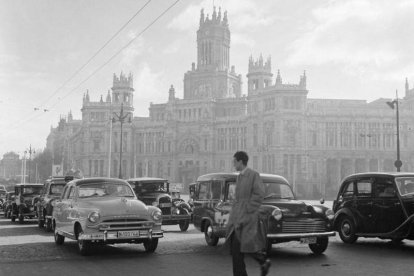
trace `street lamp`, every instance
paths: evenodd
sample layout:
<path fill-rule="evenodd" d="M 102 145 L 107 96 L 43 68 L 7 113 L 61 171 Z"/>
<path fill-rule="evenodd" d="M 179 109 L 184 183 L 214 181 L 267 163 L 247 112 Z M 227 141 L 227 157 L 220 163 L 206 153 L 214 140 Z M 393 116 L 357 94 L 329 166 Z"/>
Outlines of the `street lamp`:
<path fill-rule="evenodd" d="M 29 166 L 28 179 L 28 183 L 31 183 L 31 170 L 32 172 L 31 166 L 31 162 L 32 164 L 31 159 L 32 153 L 35 154 L 35 150 L 31 148 L 31 143 L 29 149 L 26 150 L 25 153 L 29 153 Z"/>
<path fill-rule="evenodd" d="M 395 107 L 396 111 L 396 116 L 397 134 L 397 158 L 394 164 L 397 169 L 397 172 L 400 172 L 400 169 L 402 165 L 402 161 L 400 159 L 400 150 L 399 131 L 399 108 L 398 95 L 398 91 L 396 91 L 396 99 L 390 102 L 387 102 L 387 104 L 390 108 L 394 109 Z"/>
<path fill-rule="evenodd" d="M 131 123 L 131 120 L 130 113 L 128 113 L 124 114 L 123 109 L 123 102 L 121 105 L 121 110 L 119 116 L 118 114 L 114 112 L 115 117 L 112 119 L 112 123 L 114 123 L 118 121 L 121 123 L 120 132 L 120 149 L 119 168 L 119 178 L 122 179 L 122 142 L 123 144 L 122 137 L 123 133 L 122 130 L 123 124 L 127 118 L 129 118 L 128 122 Z"/>

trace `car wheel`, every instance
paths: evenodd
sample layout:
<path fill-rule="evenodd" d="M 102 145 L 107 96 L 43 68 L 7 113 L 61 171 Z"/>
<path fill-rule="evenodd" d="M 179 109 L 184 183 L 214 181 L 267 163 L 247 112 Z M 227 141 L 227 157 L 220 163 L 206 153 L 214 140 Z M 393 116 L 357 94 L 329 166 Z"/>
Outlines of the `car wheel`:
<path fill-rule="evenodd" d="M 318 255 L 321 254 L 327 249 L 329 241 L 328 237 L 318 237 L 316 243 L 312 244 L 309 244 L 309 247 L 313 253 Z"/>
<path fill-rule="evenodd" d="M 179 222 L 179 226 L 181 231 L 184 232 L 188 230 L 190 222 L 189 220 L 183 220 Z"/>
<path fill-rule="evenodd" d="M 149 239 L 143 242 L 145 250 L 148 253 L 153 253 L 156 249 L 158 245 L 158 238 L 152 238 L 154 239 Z"/>
<path fill-rule="evenodd" d="M 23 214 L 19 213 L 18 215 L 18 219 L 20 224 L 23 224 L 24 220 L 24 218 Z"/>
<path fill-rule="evenodd" d="M 64 243 L 65 237 L 62 235 L 58 234 L 58 233 L 55 229 L 54 234 L 55 243 L 58 245 L 62 245 Z"/>
<path fill-rule="evenodd" d="M 216 246 L 218 244 L 219 238 L 214 235 L 213 230 L 209 222 L 206 222 L 205 229 L 204 228 L 204 233 L 205 239 L 208 245 L 211 246 Z"/>
<path fill-rule="evenodd" d="M 46 219 L 45 229 L 47 232 L 51 232 L 53 231 L 52 224 L 52 220 L 49 218 Z"/>
<path fill-rule="evenodd" d="M 358 238 L 355 233 L 356 232 L 355 225 L 353 221 L 350 217 L 346 216 L 344 216 L 340 219 L 339 226 L 339 235 L 341 239 L 344 243 L 354 243 Z"/>
<path fill-rule="evenodd" d="M 85 256 L 89 255 L 91 247 L 91 242 L 89 241 L 84 240 L 80 240 L 79 237 L 83 232 L 81 226 L 77 226 L 76 230 L 76 234 L 78 249 L 79 253 L 83 256 Z"/>

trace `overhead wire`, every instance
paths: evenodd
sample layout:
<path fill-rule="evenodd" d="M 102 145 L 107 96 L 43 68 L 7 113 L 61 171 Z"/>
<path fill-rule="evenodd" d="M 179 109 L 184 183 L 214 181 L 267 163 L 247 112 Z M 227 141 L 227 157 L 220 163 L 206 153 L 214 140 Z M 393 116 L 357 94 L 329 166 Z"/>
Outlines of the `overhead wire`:
<path fill-rule="evenodd" d="M 19 122 L 12 123 L 17 126 L 26 121 L 30 121 L 40 116 L 44 113 L 37 112 L 35 108 L 39 108 L 41 110 L 46 110 L 45 108 L 41 108 L 59 92 L 63 88 L 77 75 L 110 43 L 122 30 L 124 30 L 127 25 L 153 0 L 148 0 L 134 15 L 115 32 L 87 61 L 81 66 L 60 86 L 45 100 L 33 108 L 35 109 L 30 112 L 26 113 Z M 29 119 L 25 119 L 32 114 L 34 114 Z M 51 110 L 49 107 L 47 110 Z"/>
<path fill-rule="evenodd" d="M 137 35 L 132 39 L 124 46 L 113 55 L 104 63 L 93 72 L 76 86 L 76 87 L 72 89 L 59 100 L 62 100 L 68 96 L 73 92 L 76 90 L 93 76 L 97 73 L 110 62 L 117 56 L 126 48 L 128 47 L 139 37 L 148 29 L 154 24 L 166 13 L 177 4 L 180 0 L 177 0 L 165 10 L 156 18 L 146 27 Z M 58 105 L 59 101 L 55 103 L 55 104 L 51 106 L 53 108 L 57 103 Z"/>

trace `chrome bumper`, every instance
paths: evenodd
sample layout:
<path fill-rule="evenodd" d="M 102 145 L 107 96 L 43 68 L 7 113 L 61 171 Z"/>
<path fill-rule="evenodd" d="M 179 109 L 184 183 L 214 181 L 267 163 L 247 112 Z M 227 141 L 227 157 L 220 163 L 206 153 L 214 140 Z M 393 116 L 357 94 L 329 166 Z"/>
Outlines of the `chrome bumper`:
<path fill-rule="evenodd" d="M 311 237 L 320 237 L 335 236 L 335 232 L 333 231 L 328 231 L 330 232 L 326 232 L 306 233 L 278 233 L 274 234 L 270 233 L 271 234 L 267 234 L 267 238 L 276 239 L 297 239 Z"/>
<path fill-rule="evenodd" d="M 158 238 L 162 238 L 163 236 L 163 232 L 162 230 L 156 231 L 152 231 L 152 229 L 151 229 L 147 231 L 138 230 L 140 231 L 140 232 L 139 236 L 129 236 L 119 237 L 118 231 L 106 231 L 88 234 L 83 233 L 79 236 L 79 240 L 100 240 L 104 241 L 111 240 L 109 241 L 120 240 L 118 241 L 127 240 L 137 240 Z"/>

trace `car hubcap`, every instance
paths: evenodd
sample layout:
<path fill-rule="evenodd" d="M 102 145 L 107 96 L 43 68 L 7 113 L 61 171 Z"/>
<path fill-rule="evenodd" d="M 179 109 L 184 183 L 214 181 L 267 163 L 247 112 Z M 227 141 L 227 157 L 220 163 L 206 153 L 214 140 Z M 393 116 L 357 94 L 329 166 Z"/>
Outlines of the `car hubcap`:
<path fill-rule="evenodd" d="M 345 222 L 344 222 L 342 226 L 342 233 L 347 236 L 349 236 L 351 228 L 349 223 Z"/>

